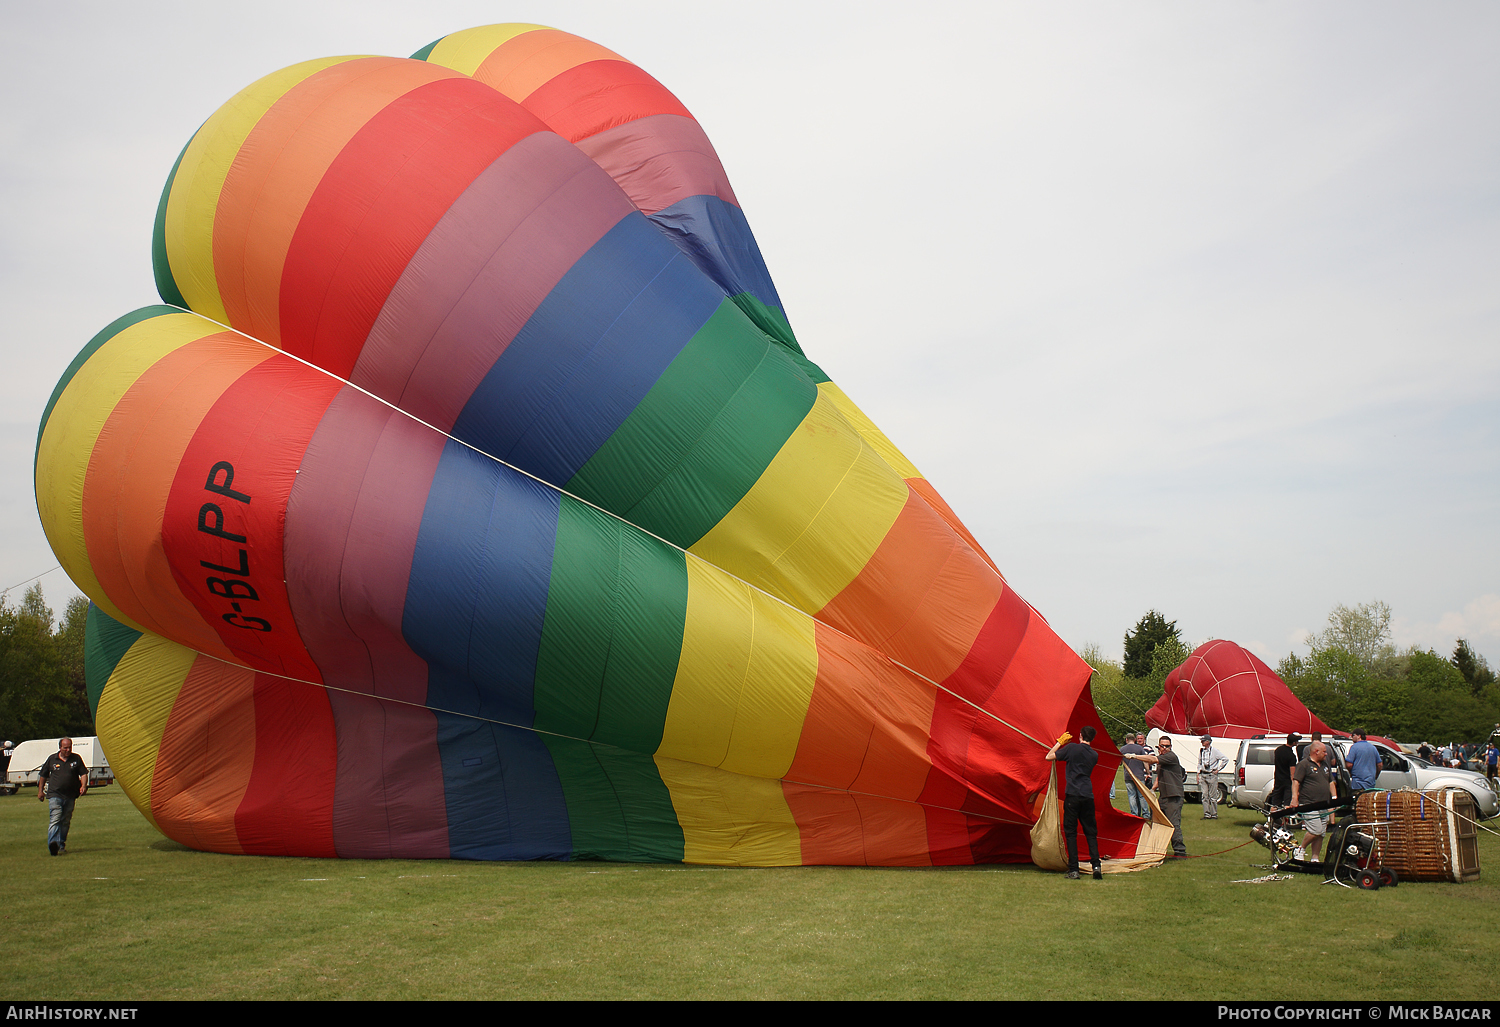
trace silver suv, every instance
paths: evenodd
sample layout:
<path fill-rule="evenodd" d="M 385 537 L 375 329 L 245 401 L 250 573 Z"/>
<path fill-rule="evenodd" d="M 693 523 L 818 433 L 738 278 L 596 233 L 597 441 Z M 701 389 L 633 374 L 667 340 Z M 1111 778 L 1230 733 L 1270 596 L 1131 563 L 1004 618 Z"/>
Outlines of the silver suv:
<path fill-rule="evenodd" d="M 1285 735 L 1268 737 L 1264 736 L 1240 741 L 1234 767 L 1234 783 L 1230 789 L 1229 801 L 1232 806 L 1250 809 L 1261 809 L 1274 786 L 1274 750 L 1285 743 Z M 1342 753 L 1336 744 L 1328 748 L 1337 769 L 1340 794 L 1347 794 L 1349 779 Z M 1311 742 L 1305 738 L 1295 747 L 1298 760 L 1304 757 Z M 1390 787 L 1409 787 L 1412 785 L 1394 785 Z"/>
<path fill-rule="evenodd" d="M 1426 791 L 1447 787 L 1461 788 L 1472 793 L 1481 816 L 1487 818 L 1500 814 L 1500 798 L 1483 775 L 1468 771 L 1438 767 L 1416 757 L 1397 752 L 1378 742 L 1372 742 L 1383 761 L 1375 786 L 1383 790 L 1417 789 Z M 1230 792 L 1230 804 L 1244 808 L 1262 808 L 1272 788 L 1274 773 L 1274 750 L 1284 742 L 1284 736 L 1242 740 L 1236 760 L 1235 783 Z M 1349 782 L 1345 757 L 1353 739 L 1333 738 L 1330 749 L 1338 766 L 1341 794 L 1348 794 Z M 1305 740 L 1298 743 L 1297 754 L 1300 761 L 1311 742 Z"/>

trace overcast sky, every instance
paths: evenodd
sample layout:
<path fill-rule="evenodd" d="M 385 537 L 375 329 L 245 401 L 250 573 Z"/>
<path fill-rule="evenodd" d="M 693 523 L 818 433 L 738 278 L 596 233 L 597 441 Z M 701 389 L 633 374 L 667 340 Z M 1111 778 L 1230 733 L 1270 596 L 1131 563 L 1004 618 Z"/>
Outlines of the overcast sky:
<path fill-rule="evenodd" d="M 449 31 L 501 21 L 537 21 L 587 37 L 638 63 L 678 94 L 714 139 L 805 349 L 900 445 L 957 510 L 1012 583 L 1075 649 L 1092 642 L 1118 657 L 1124 632 L 1150 607 L 1177 621 L 1188 642 L 1232 638 L 1274 663 L 1323 625 L 1332 606 L 1383 598 L 1395 610 L 1395 641 L 1450 652 L 1459 634 L 1500 664 L 1500 48 L 1500 7 L 1492 3 L 998 3 L 937 5 L 827 3 L 379 2 L 142 3 L 5 4 L 0 82 L 0 180 L 6 220 L 0 244 L 6 372 L 0 379 L 0 589 L 55 567 L 36 513 L 31 477 L 37 420 L 59 375 L 88 338 L 120 314 L 154 301 L 149 238 L 160 188 L 183 143 L 224 100 L 260 76 L 297 61 L 334 54 L 407 54 Z M 56 570 L 40 578 L 56 610 L 77 590 Z"/>

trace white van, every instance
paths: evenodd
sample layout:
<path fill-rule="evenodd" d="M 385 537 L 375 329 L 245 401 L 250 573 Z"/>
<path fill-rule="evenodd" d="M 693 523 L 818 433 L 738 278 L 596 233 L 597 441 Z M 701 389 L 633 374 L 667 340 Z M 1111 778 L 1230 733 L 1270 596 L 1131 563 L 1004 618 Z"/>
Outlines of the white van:
<path fill-rule="evenodd" d="M 1147 734 L 1147 746 L 1154 754 L 1159 739 L 1166 736 L 1172 740 L 1172 749 L 1186 772 L 1185 792 L 1188 799 L 1202 802 L 1202 791 L 1197 770 L 1202 736 L 1169 734 L 1153 727 Z M 1217 801 L 1221 804 L 1227 803 L 1234 778 L 1235 762 L 1235 750 L 1226 751 L 1227 747 L 1239 745 L 1237 740 L 1215 738 L 1211 747 L 1226 760 L 1225 764 L 1219 773 Z"/>
<path fill-rule="evenodd" d="M 58 752 L 62 735 L 54 738 L 23 741 L 15 746 L 10 758 L 3 788 L 7 794 L 15 794 L 21 787 L 38 784 L 40 768 L 48 757 Z M 106 756 L 96 736 L 73 737 L 73 752 L 81 757 L 89 770 L 89 787 L 113 783 L 114 778 Z"/>

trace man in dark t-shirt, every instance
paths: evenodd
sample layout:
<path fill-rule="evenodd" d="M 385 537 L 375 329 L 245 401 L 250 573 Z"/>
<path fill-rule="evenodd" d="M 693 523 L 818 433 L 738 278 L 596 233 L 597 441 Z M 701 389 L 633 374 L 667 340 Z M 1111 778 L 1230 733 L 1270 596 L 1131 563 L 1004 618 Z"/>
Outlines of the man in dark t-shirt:
<path fill-rule="evenodd" d="M 86 792 L 88 783 L 88 769 L 82 758 L 72 751 L 72 739 L 66 737 L 59 740 L 59 751 L 47 758 L 40 769 L 38 784 L 38 800 L 48 802 L 49 809 L 48 850 L 54 856 L 66 853 L 66 844 L 75 802 L 77 798 Z"/>
<path fill-rule="evenodd" d="M 1338 798 L 1337 774 L 1329 759 L 1326 744 L 1315 741 L 1309 748 L 1306 757 L 1294 768 L 1292 802 L 1293 806 L 1322 802 Z M 1300 818 L 1306 832 L 1302 846 L 1313 861 L 1319 860 L 1323 840 L 1332 815 L 1330 811 L 1301 812 Z"/>
<path fill-rule="evenodd" d="M 1296 733 L 1288 733 L 1285 744 L 1274 749 L 1273 758 L 1274 768 L 1273 787 L 1267 798 L 1267 806 L 1271 808 L 1279 808 L 1289 804 L 1292 784 L 1292 772 L 1298 761 L 1295 747 L 1300 741 L 1300 735 Z"/>
<path fill-rule="evenodd" d="M 1080 731 L 1080 742 L 1064 744 L 1067 734 L 1059 739 L 1046 754 L 1047 761 L 1064 761 L 1066 765 L 1066 790 L 1063 802 L 1063 829 L 1069 860 L 1068 879 L 1080 879 L 1077 831 L 1082 826 L 1089 849 L 1094 880 L 1102 880 L 1101 858 L 1099 852 L 1091 775 L 1098 761 L 1098 754 L 1091 745 L 1097 729 L 1086 724 Z"/>

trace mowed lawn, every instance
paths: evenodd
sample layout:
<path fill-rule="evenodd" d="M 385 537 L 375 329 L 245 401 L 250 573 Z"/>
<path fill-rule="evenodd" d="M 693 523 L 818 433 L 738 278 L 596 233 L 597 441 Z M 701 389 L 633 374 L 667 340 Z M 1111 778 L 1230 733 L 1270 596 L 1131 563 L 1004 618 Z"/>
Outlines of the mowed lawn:
<path fill-rule="evenodd" d="M 1311 876 L 1261 885 L 1230 882 L 1263 875 L 1270 854 L 1255 844 L 1138 873 L 1076 882 L 1026 866 L 925 869 L 812 868 L 734 869 L 663 865 L 361 861 L 226 856 L 194 852 L 159 836 L 113 785 L 85 797 L 78 805 L 69 855 L 52 859 L 44 847 L 46 808 L 29 792 L 0 800 L 3 936 L 10 956 L 0 973 L 0 993 L 11 999 L 953 998 L 958 999 L 1494 999 L 1500 955 L 1500 839 L 1481 831 L 1481 881 L 1469 885 L 1413 884 L 1367 893 L 1326 885 Z M 1190 853 L 1207 854 L 1245 843 L 1255 815 L 1229 808 L 1212 824 L 1191 804 L 1184 812 Z"/>

